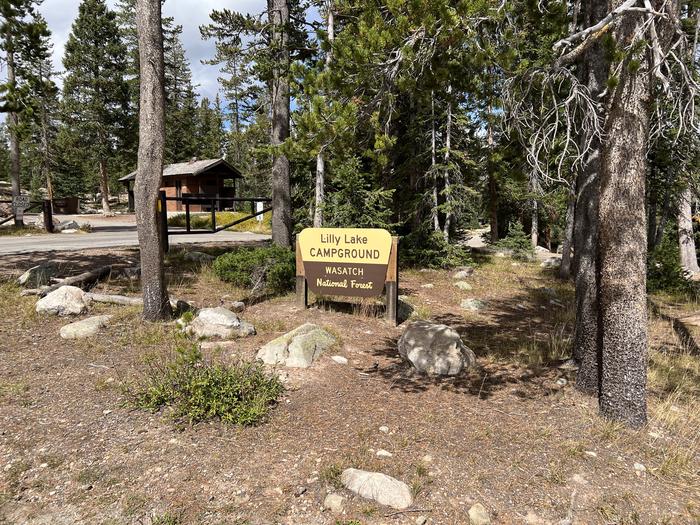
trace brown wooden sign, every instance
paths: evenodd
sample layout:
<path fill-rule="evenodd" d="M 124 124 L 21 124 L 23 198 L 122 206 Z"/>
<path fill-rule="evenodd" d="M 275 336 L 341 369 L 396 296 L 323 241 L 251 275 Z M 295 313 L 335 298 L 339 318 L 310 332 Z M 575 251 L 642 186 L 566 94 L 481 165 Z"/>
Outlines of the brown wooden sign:
<path fill-rule="evenodd" d="M 297 239 L 297 290 L 300 303 L 306 305 L 306 286 L 317 295 L 332 296 L 377 297 L 387 290 L 387 316 L 395 321 L 396 300 L 395 296 L 398 290 L 397 253 L 397 239 L 392 237 L 386 230 L 376 229 L 307 228 L 300 233 Z"/>

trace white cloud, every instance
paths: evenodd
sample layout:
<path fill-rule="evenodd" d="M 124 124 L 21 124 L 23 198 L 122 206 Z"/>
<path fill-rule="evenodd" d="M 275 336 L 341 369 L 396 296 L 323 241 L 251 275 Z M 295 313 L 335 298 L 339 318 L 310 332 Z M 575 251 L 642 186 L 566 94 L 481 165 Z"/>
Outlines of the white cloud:
<path fill-rule="evenodd" d="M 218 89 L 218 68 L 200 63 L 214 55 L 214 43 L 201 40 L 199 26 L 208 23 L 211 10 L 228 8 L 251 13 L 259 13 L 266 8 L 266 0 L 240 0 L 236 2 L 229 0 L 167 0 L 164 6 L 164 16 L 172 16 L 177 24 L 182 25 L 183 29 L 182 40 L 192 68 L 194 82 L 201 96 L 207 96 L 213 99 Z M 39 9 L 45 17 L 52 32 L 52 39 L 54 44 L 53 63 L 56 71 L 62 71 L 62 60 L 65 44 L 70 33 L 72 23 L 77 15 L 80 2 L 76 0 L 45 0 Z M 117 0 L 107 0 L 109 7 L 114 8 Z"/>

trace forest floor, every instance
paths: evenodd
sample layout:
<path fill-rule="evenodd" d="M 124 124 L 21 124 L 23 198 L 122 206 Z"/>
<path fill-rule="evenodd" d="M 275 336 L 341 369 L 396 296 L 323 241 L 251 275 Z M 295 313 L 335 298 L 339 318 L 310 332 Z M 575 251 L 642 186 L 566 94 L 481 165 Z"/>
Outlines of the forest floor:
<path fill-rule="evenodd" d="M 467 292 L 456 288 L 450 271 L 402 271 L 400 292 L 413 307 L 413 318 L 429 318 L 454 326 L 477 355 L 477 366 L 458 378 L 436 379 L 413 375 L 397 355 L 396 343 L 407 323 L 396 328 L 367 313 L 372 308 L 329 305 L 300 311 L 291 295 L 250 305 L 241 316 L 256 325 L 257 335 L 242 339 L 215 359 L 253 358 L 260 345 L 305 322 L 318 323 L 343 341 L 337 353 L 348 358 L 348 365 L 337 364 L 326 354 L 310 369 L 290 369 L 286 392 L 265 423 L 253 428 L 237 428 L 214 422 L 179 428 L 163 415 L 126 408 L 122 384 L 144 372 L 144 358 L 171 354 L 179 341 L 174 324 L 143 323 L 136 307 L 94 306 L 90 314 L 111 313 L 116 318 L 96 339 L 64 341 L 57 334 L 67 319 L 39 317 L 34 310 L 36 298 L 19 296 L 19 288 L 9 282 L 0 283 L 3 318 L 0 334 L 0 524 L 284 524 L 329 525 L 412 524 L 424 516 L 429 524 L 468 524 L 468 509 L 477 501 L 488 509 L 492 523 L 673 524 L 700 523 L 700 359 L 690 338 L 678 334 L 671 317 L 699 310 L 697 306 L 655 296 L 651 327 L 649 425 L 636 432 L 598 418 L 596 402 L 573 389 L 574 372 L 559 367 L 568 356 L 573 316 L 573 288 L 539 265 L 497 258 L 478 261 Z M 380 471 L 407 482 L 416 497 L 413 506 L 403 513 L 382 507 L 338 487 L 338 472 L 348 466 Z M 242 292 L 219 281 L 207 267 L 197 268 L 176 252 L 169 259 L 170 295 L 203 307 L 240 298 Z M 48 255 L 74 273 L 106 262 L 131 266 L 139 254 L 133 249 Z M 4 277 L 15 276 L 42 258 L 22 255 L 3 262 Z M 344 514 L 335 515 L 321 506 L 329 491 L 347 497 Z M 103 291 L 138 294 L 136 286 L 126 280 L 99 284 Z M 480 298 L 487 306 L 476 313 L 459 309 L 461 299 Z M 391 458 L 377 458 L 378 448 L 392 452 Z"/>

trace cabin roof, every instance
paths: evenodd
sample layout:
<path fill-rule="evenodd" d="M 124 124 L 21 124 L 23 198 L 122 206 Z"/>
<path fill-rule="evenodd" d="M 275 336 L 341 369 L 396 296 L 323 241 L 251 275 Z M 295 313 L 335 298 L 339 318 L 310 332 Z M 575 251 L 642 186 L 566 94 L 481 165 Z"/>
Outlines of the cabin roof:
<path fill-rule="evenodd" d="M 214 168 L 223 168 L 223 171 L 228 171 L 234 179 L 243 177 L 240 171 L 223 159 L 206 159 L 204 160 L 194 160 L 186 162 L 171 164 L 164 166 L 163 171 L 163 177 L 188 176 L 198 176 L 206 173 Z M 137 171 L 133 172 L 119 179 L 120 182 L 127 182 L 135 180 Z"/>

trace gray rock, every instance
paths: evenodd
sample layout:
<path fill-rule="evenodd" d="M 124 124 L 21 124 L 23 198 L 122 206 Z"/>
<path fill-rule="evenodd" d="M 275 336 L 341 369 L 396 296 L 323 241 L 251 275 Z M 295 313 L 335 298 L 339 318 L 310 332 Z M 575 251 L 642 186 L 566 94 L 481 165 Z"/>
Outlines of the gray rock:
<path fill-rule="evenodd" d="M 427 283 L 422 285 L 421 284 L 421 288 L 430 289 L 434 288 L 434 284 L 430 283 Z"/>
<path fill-rule="evenodd" d="M 326 350 L 333 346 L 336 342 L 336 338 L 315 324 L 307 323 L 269 342 L 258 351 L 256 358 L 270 365 L 282 365 L 290 367 L 307 368 Z"/>
<path fill-rule="evenodd" d="M 30 288 L 37 288 L 49 284 L 51 278 L 56 276 L 59 270 L 57 265 L 52 262 L 48 262 L 32 267 L 22 274 L 18 279 L 18 285 Z"/>
<path fill-rule="evenodd" d="M 42 314 L 65 316 L 72 315 L 79 315 L 85 313 L 88 308 L 88 301 L 83 290 L 77 287 L 71 286 L 61 286 L 38 301 L 36 305 L 36 312 Z"/>
<path fill-rule="evenodd" d="M 71 228 L 69 229 L 64 229 L 60 230 L 60 233 L 65 234 L 73 234 L 78 232 L 80 230 L 72 228 Z"/>
<path fill-rule="evenodd" d="M 470 277 L 474 272 L 474 268 L 470 267 L 466 267 L 457 271 L 454 275 L 453 273 L 453 279 L 460 280 Z"/>
<path fill-rule="evenodd" d="M 416 321 L 409 326 L 399 340 L 398 345 L 399 354 L 408 361 L 420 372 L 432 375 L 456 375 L 475 364 L 476 360 L 474 353 L 463 343 L 458 333 L 447 325 L 434 323 L 429 321 Z"/>
<path fill-rule="evenodd" d="M 415 521 L 415 525 L 424 525 L 427 523 L 428 519 L 426 516 L 418 516 Z"/>
<path fill-rule="evenodd" d="M 196 262 L 202 264 L 207 264 L 211 263 L 215 260 L 214 256 L 202 252 L 196 251 L 185 253 L 184 260 L 192 262 Z"/>
<path fill-rule="evenodd" d="M 331 358 L 335 363 L 343 365 L 347 365 L 348 363 L 348 359 L 342 356 L 336 355 L 332 356 L 331 357 Z"/>
<path fill-rule="evenodd" d="M 75 230 L 77 231 L 80 227 L 80 226 L 77 222 L 73 220 L 68 220 L 70 221 L 61 222 L 57 225 L 55 227 L 55 231 L 62 232 L 63 232 L 67 230 Z"/>
<path fill-rule="evenodd" d="M 478 299 L 465 299 L 460 302 L 460 307 L 466 310 L 473 311 L 479 311 L 485 307 L 485 303 Z"/>
<path fill-rule="evenodd" d="M 64 339 L 78 339 L 90 337 L 98 333 L 100 329 L 107 325 L 112 316 L 110 315 L 102 315 L 100 316 L 94 316 L 63 326 L 60 330 L 60 336 Z"/>
<path fill-rule="evenodd" d="M 388 506 L 400 510 L 405 509 L 411 506 L 413 502 L 410 488 L 404 483 L 396 479 L 382 473 L 365 471 L 352 468 L 348 468 L 343 471 L 341 475 L 341 483 L 349 490 L 364 498 L 373 500 L 382 505 Z"/>
<path fill-rule="evenodd" d="M 458 281 L 454 283 L 455 286 L 461 290 L 472 290 L 472 287 L 468 282 L 464 281 Z"/>
<path fill-rule="evenodd" d="M 489 513 L 484 506 L 480 503 L 476 503 L 470 508 L 468 512 L 470 523 L 470 525 L 490 525 L 491 522 Z"/>
<path fill-rule="evenodd" d="M 198 337 L 218 337 L 223 339 L 235 336 L 242 337 L 255 334 L 255 329 L 253 325 L 247 322 L 240 320 L 238 316 L 226 308 L 220 307 L 214 308 L 206 308 L 202 309 L 198 312 L 197 316 L 188 327 L 188 331 Z"/>
<path fill-rule="evenodd" d="M 343 506 L 345 499 L 343 496 L 333 493 L 328 494 L 324 500 L 323 507 L 327 509 L 336 514 L 339 514 L 343 512 Z"/>
<path fill-rule="evenodd" d="M 557 257 L 550 257 L 546 259 L 540 264 L 541 267 L 546 268 L 555 268 L 559 267 L 561 263 L 561 259 Z"/>
<path fill-rule="evenodd" d="M 246 306 L 244 302 L 240 301 L 232 301 L 227 304 L 228 308 L 232 311 L 236 313 L 240 313 L 244 311 Z"/>

